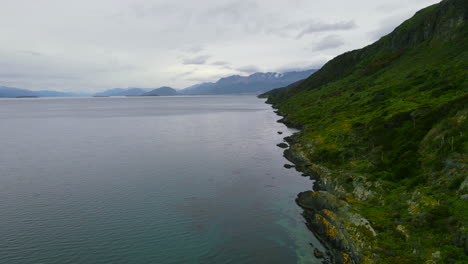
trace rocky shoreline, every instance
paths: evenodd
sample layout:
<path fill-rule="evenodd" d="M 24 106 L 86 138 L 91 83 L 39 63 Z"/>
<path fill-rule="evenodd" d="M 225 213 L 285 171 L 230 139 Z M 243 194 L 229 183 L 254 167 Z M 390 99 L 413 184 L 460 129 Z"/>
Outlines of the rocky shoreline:
<path fill-rule="evenodd" d="M 322 159 L 316 154 L 320 149 L 320 142 L 313 138 L 308 130 L 303 129 L 284 139 L 290 147 L 284 150 L 284 157 L 294 165 L 289 165 L 315 181 L 312 190 L 297 194 L 296 203 L 304 210 L 303 215 L 309 228 L 327 249 L 327 259 L 322 263 L 365 263 L 369 264 L 386 263 L 409 263 L 409 259 L 418 260 L 412 263 L 452 263 L 457 258 L 468 251 L 468 237 L 464 228 L 463 214 L 456 211 L 450 211 L 450 206 L 466 206 L 466 167 L 462 161 L 453 162 L 457 156 L 453 156 L 448 166 L 426 185 L 401 187 L 397 190 L 391 182 L 375 180 L 371 175 L 359 170 L 352 170 L 352 166 L 342 166 L 326 167 L 318 162 Z M 452 103 L 451 120 L 465 120 L 467 113 L 462 104 Z M 302 129 L 291 121 L 277 109 L 276 113 L 283 118 L 277 121 L 295 129 Z M 428 189 L 435 190 L 435 184 L 445 182 L 438 186 L 447 186 L 439 196 L 438 201 Z M 441 133 L 438 125 L 427 132 L 425 142 L 430 141 L 435 133 Z M 424 233 L 437 228 L 448 233 Z M 459 123 L 452 122 L 452 127 L 457 127 Z M 446 251 L 443 247 L 452 248 Z"/>
<path fill-rule="evenodd" d="M 331 176 L 332 172 L 328 169 L 312 162 L 307 159 L 301 149 L 303 146 L 296 140 L 299 136 L 300 132 L 284 139 L 289 144 L 289 148 L 284 151 L 284 157 L 295 165 L 296 170 L 315 181 L 313 187 L 313 191 L 306 191 L 298 194 L 296 202 L 303 210 L 303 217 L 305 218 L 307 227 L 317 238 L 327 250 L 323 263 L 362 263 L 364 257 L 362 253 L 362 247 L 367 248 L 371 251 L 370 242 L 367 235 L 371 234 L 371 238 L 377 235 L 367 220 L 353 210 L 347 202 L 339 197 L 339 193 L 333 191 L 338 188 L 333 186 Z M 290 123 L 278 110 L 274 112 L 283 118 L 277 121 L 284 124 L 290 128 L 301 129 L 299 125 Z M 366 235 L 361 234 L 361 230 L 366 231 Z"/>
<path fill-rule="evenodd" d="M 295 164 L 296 169 L 316 180 L 313 190 L 298 195 L 297 202 L 304 210 L 303 214 L 310 228 L 328 247 L 333 263 L 391 264 L 396 263 L 468 263 L 468 125 L 468 87 L 466 82 L 468 29 L 467 25 L 468 7 L 466 0 L 444 0 L 421 10 L 379 40 L 361 49 L 346 52 L 329 61 L 318 71 L 305 80 L 260 95 L 283 117 L 280 121 L 289 127 L 302 129 L 286 140 L 290 146 L 285 152 L 285 157 Z"/>

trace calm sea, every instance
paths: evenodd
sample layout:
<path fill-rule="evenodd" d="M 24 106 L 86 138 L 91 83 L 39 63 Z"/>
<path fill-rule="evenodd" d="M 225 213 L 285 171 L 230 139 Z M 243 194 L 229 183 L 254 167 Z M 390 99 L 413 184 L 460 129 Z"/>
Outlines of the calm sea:
<path fill-rule="evenodd" d="M 0 99 L 0 263 L 17 264 L 58 263 L 252 263 L 321 263 L 312 256 L 312 244 L 323 249 L 305 226 L 300 209 L 293 201 L 298 193 L 312 188 L 312 182 L 295 171 L 282 168 L 286 161 L 276 145 L 293 132 L 275 121 L 279 119 L 263 100 L 250 96 L 194 96 L 187 97 L 68 98 Z"/>

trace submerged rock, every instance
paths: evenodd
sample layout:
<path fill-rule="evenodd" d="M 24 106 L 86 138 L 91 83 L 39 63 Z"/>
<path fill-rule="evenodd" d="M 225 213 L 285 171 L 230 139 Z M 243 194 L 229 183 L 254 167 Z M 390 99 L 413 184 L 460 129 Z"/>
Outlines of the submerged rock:
<path fill-rule="evenodd" d="M 324 258 L 324 253 L 319 250 L 320 249 L 315 248 L 314 251 L 314 255 L 315 257 L 320 259 Z"/>

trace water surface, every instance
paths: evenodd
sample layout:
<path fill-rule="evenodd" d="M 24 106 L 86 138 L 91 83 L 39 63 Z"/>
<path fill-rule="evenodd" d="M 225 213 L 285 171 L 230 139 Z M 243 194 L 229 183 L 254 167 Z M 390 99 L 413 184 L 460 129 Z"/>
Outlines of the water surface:
<path fill-rule="evenodd" d="M 310 189 L 312 182 L 295 171 L 282 168 L 286 161 L 276 144 L 292 132 L 275 121 L 279 118 L 263 100 L 248 96 L 192 96 L 194 97 L 0 99 L 0 263 L 20 264 L 39 263 L 300 263 L 321 263 L 312 256 L 311 243 L 320 247 L 314 237 L 305 227 L 300 208 L 294 202 L 297 193 Z"/>

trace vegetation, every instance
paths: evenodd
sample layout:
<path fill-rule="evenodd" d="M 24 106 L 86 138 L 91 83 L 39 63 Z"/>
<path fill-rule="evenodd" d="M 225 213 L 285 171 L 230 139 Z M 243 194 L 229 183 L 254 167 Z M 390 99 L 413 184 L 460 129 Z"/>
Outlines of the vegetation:
<path fill-rule="evenodd" d="M 302 128 L 301 132 L 294 136 L 292 148 L 299 149 L 309 161 L 325 166 L 333 172 L 329 176 L 335 187 L 339 185 L 344 188 L 324 188 L 343 199 L 353 208 L 369 221 L 377 233 L 377 239 L 369 238 L 371 250 L 361 248 L 366 261 L 372 263 L 468 263 L 468 235 L 466 231 L 468 215 L 468 85 L 467 81 L 468 57 L 467 0 L 445 0 L 440 3 L 422 10 L 391 33 L 370 46 L 338 56 L 309 78 L 285 88 L 277 89 L 263 95 L 285 116 L 284 123 Z M 371 195 L 356 197 L 356 190 L 364 185 Z M 361 236 L 373 236 L 361 231 Z"/>

